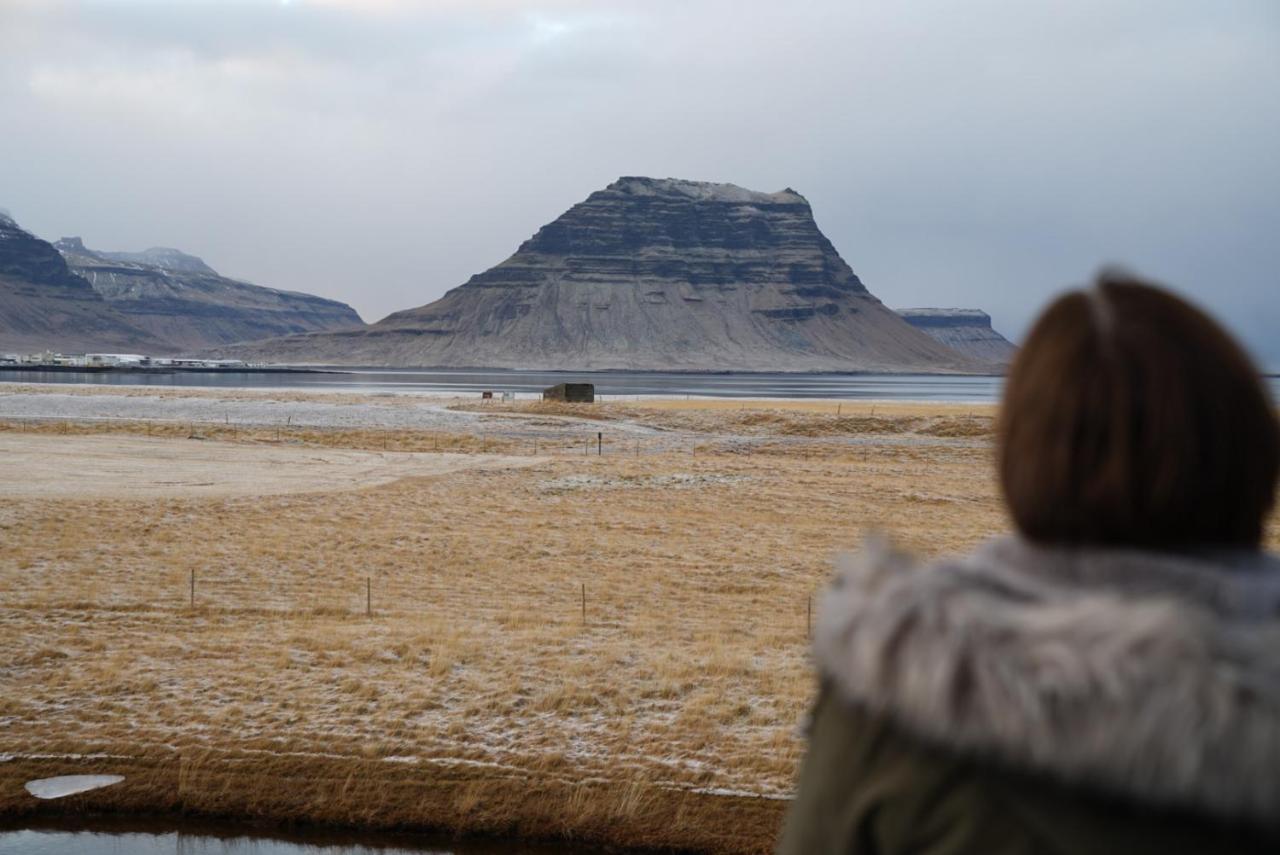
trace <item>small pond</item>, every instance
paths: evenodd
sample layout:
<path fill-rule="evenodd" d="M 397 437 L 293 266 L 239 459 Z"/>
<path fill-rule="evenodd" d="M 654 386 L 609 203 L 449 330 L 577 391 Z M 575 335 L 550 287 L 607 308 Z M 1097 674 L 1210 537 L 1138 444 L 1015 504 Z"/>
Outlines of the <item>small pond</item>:
<path fill-rule="evenodd" d="M 97 820 L 88 824 L 28 822 L 19 827 L 0 825 L 0 855 L 600 855 L 604 850 L 567 844 L 536 844 L 517 841 L 482 839 L 460 841 L 440 836 L 329 831 L 284 832 L 216 824 L 127 820 Z"/>

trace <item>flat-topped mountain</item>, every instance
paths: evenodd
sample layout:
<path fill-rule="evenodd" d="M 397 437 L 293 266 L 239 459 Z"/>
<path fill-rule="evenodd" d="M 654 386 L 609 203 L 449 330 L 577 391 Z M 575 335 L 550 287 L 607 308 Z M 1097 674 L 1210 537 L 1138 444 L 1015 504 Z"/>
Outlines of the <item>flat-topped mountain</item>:
<path fill-rule="evenodd" d="M 236 355 L 292 362 L 549 369 L 808 371 L 968 371 L 981 366 L 914 328 L 872 296 L 818 228 L 806 198 L 790 189 L 768 194 L 726 184 L 626 176 L 592 195 L 540 229 L 503 263 L 476 275 L 431 304 L 393 314 L 363 331 L 295 336 L 235 349 Z"/>
<path fill-rule="evenodd" d="M 976 359 L 999 364 L 1009 364 L 1017 348 L 992 327 L 991 318 L 986 312 L 976 309 L 940 308 L 913 308 L 896 310 L 908 323 L 942 343 L 961 353 Z"/>
<path fill-rule="evenodd" d="M 23 353 L 50 350 L 72 352 L 100 351 L 172 353 L 176 348 L 131 322 L 113 308 L 82 278 L 71 272 L 60 253 L 50 244 L 25 231 L 9 216 L 0 214 L 0 351 Z"/>
<path fill-rule="evenodd" d="M 169 341 L 183 351 L 305 332 L 361 328 L 365 324 L 348 304 L 303 293 L 271 289 L 221 276 L 201 259 L 175 249 L 158 247 L 139 252 L 111 252 L 87 249 L 79 237 L 62 238 L 55 245 L 73 271 L 86 279 L 97 293 L 135 325 Z"/>

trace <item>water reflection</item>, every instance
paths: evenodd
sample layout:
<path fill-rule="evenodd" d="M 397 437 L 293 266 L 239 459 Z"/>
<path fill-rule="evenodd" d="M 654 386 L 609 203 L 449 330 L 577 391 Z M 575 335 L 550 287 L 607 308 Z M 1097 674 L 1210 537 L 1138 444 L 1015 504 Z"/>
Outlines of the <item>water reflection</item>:
<path fill-rule="evenodd" d="M 103 821 L 91 828 L 35 827 L 6 830 L 0 827 L 0 855 L 409 855 L 553 855 L 589 855 L 600 850 L 558 844 L 553 846 L 529 844 L 516 841 L 454 841 L 422 836 L 330 831 L 293 834 L 260 833 L 215 826 L 166 827 L 161 824 L 132 821 L 109 822 Z"/>

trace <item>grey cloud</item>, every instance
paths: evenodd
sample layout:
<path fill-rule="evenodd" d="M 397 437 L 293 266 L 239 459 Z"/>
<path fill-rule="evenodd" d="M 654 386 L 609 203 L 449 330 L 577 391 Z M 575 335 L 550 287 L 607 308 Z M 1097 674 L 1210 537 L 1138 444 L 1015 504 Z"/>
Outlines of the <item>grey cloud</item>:
<path fill-rule="evenodd" d="M 466 2 L 424 3 L 12 2 L 0 10 L 0 113 L 6 120 L 0 203 L 47 237 L 82 232 L 91 245 L 124 249 L 160 244 L 183 246 L 235 276 L 348 300 L 370 319 L 428 301 L 503 257 L 541 224 L 621 173 L 725 180 L 768 191 L 791 185 L 810 198 L 821 225 L 854 268 L 890 304 L 980 305 L 1015 336 L 1049 296 L 1106 261 L 1122 261 L 1180 286 L 1233 324 L 1265 359 L 1280 366 L 1277 228 L 1280 224 L 1280 49 L 1280 15 L 1272 2 L 942 2 L 895 4 L 728 2 Z"/>

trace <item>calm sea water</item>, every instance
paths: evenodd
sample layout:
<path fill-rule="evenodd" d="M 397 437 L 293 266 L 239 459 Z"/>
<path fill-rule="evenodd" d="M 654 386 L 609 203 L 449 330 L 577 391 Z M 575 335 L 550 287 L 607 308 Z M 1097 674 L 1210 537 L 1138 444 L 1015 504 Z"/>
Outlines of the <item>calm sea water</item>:
<path fill-rule="evenodd" d="M 1003 376 L 833 374 L 768 374 L 624 372 L 530 372 L 507 370 L 335 369 L 321 373 L 255 373 L 33 372 L 0 370 L 0 382 L 179 387 L 290 389 L 384 393 L 413 393 L 472 394 L 488 390 L 498 393 L 511 392 L 522 398 L 532 396 L 549 386 L 566 382 L 591 382 L 604 398 L 651 397 L 701 397 L 925 401 L 975 403 L 998 402 L 1003 386 Z M 1280 401 L 1280 375 L 1267 377 L 1274 396 Z"/>
<path fill-rule="evenodd" d="M 591 382 L 604 397 L 657 396 L 874 399 L 979 402 L 995 401 L 1001 393 L 1002 377 L 982 376 L 838 374 L 710 374 L 642 372 L 534 372 L 487 370 L 334 369 L 334 373 L 237 373 L 25 372 L 0 370 L 0 382 L 58 383 L 229 388 L 274 388 L 377 392 L 476 393 L 487 390 L 529 396 L 555 384 L 566 382 Z"/>

